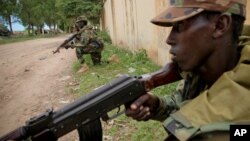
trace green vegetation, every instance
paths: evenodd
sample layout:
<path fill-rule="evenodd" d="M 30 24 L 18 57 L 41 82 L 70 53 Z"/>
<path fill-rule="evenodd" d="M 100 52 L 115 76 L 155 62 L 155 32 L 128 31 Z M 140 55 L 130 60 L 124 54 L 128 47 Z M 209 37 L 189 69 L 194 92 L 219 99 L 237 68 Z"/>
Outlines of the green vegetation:
<path fill-rule="evenodd" d="M 71 18 L 75 18 L 78 16 L 83 15 L 87 17 L 92 23 L 97 24 L 99 23 L 99 21 L 103 6 L 103 2 L 100 0 L 63 0 L 53 0 L 57 2 L 57 7 L 61 9 L 57 12 L 60 14 L 64 14 L 60 16 L 63 16 L 69 19 Z"/>
<path fill-rule="evenodd" d="M 76 73 L 81 67 L 80 63 L 77 60 L 73 65 L 73 69 L 75 73 L 75 80 L 80 82 L 79 88 L 72 91 L 77 95 L 81 96 L 90 92 L 94 89 L 99 87 L 111 81 L 120 74 L 124 74 L 135 75 L 139 76 L 140 75 L 153 72 L 160 69 L 160 67 L 152 62 L 147 56 L 145 50 L 141 50 L 135 53 L 134 54 L 127 50 L 126 49 L 118 48 L 110 44 L 106 44 L 105 49 L 103 53 L 103 58 L 104 64 L 97 66 L 93 66 L 89 55 L 86 58 L 86 62 L 89 68 L 86 72 L 80 73 Z M 110 140 L 128 141 L 143 141 L 162 140 L 166 137 L 166 133 L 160 122 L 152 121 L 142 122 L 138 122 L 133 120 L 123 115 L 113 120 L 111 123 L 103 123 L 104 128 L 104 137 Z M 176 83 L 170 85 L 158 87 L 151 92 L 158 95 L 163 94 L 168 94 L 174 91 L 176 86 Z M 110 61 L 110 56 L 116 56 L 120 59 L 118 62 Z M 115 113 L 117 110 L 110 112 L 109 114 Z"/>
<path fill-rule="evenodd" d="M 103 40 L 105 42 L 109 44 L 113 43 L 112 42 L 110 37 L 107 31 L 103 30 L 105 31 L 99 31 L 97 32 L 97 36 Z"/>
<path fill-rule="evenodd" d="M 16 22 L 20 22 L 27 28 L 29 35 L 36 32 L 41 33 L 41 29 L 44 28 L 45 24 L 49 26 L 50 30 L 57 32 L 57 25 L 61 30 L 71 32 L 74 27 L 75 21 L 78 16 L 83 15 L 88 18 L 91 23 L 95 25 L 99 25 L 99 21 L 100 17 L 103 7 L 103 1 L 101 0 L 44 0 L 0 0 L 0 20 L 2 17 L 3 23 L 7 24 L 10 28 L 11 33 L 13 33 L 12 28 L 12 23 Z"/>

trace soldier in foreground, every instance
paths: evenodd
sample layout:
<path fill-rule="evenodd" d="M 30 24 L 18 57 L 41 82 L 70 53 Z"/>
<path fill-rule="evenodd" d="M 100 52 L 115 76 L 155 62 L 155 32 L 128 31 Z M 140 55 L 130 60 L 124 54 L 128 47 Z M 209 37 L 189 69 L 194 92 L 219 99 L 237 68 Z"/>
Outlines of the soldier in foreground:
<path fill-rule="evenodd" d="M 172 55 L 172 61 L 178 64 L 180 73 L 183 79 L 175 93 L 164 97 L 158 97 L 150 94 L 146 94 L 140 97 L 126 108 L 126 115 L 138 121 L 145 121 L 150 119 L 163 121 L 163 124 L 169 135 L 166 140 L 210 140 L 214 141 L 219 140 L 229 140 L 229 128 L 231 124 L 250 123 L 250 107 L 250 81 L 249 77 L 250 67 L 250 51 L 249 38 L 242 42 L 240 37 L 246 15 L 246 0 L 169 0 L 171 6 L 150 21 L 159 26 L 172 27 L 171 31 L 165 42 L 171 46 L 170 52 Z M 248 40 L 248 45 L 244 42 Z"/>

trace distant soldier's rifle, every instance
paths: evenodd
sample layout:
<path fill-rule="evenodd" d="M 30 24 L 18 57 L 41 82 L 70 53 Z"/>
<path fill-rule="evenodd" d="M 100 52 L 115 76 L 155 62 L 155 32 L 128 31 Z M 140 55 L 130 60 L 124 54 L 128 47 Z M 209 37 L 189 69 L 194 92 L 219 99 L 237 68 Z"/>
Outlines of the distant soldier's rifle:
<path fill-rule="evenodd" d="M 60 48 L 66 48 L 66 45 L 74 39 L 78 34 L 79 33 L 76 33 L 74 34 L 67 39 L 58 47 L 57 48 L 54 52 L 53 50 L 53 54 L 58 53 L 60 52 Z"/>
<path fill-rule="evenodd" d="M 54 52 L 53 50 L 53 54 L 58 53 L 59 53 L 61 48 L 65 48 L 68 49 L 67 44 L 71 42 L 73 39 L 77 37 L 77 35 L 79 35 L 86 29 L 84 28 L 83 28 L 76 33 L 72 35 L 68 38 L 58 47 L 57 48 Z"/>

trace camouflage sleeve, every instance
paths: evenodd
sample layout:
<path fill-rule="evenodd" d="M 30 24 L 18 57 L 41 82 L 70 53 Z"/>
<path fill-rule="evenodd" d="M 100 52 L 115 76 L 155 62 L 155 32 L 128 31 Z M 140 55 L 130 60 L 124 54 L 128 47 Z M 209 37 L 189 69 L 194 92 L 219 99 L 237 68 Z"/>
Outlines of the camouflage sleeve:
<path fill-rule="evenodd" d="M 91 29 L 86 28 L 80 35 L 74 45 L 74 47 L 81 48 L 86 47 L 88 45 L 92 38 L 94 38 L 94 34 L 93 34 Z"/>
<path fill-rule="evenodd" d="M 79 42 L 78 42 L 74 45 L 79 48 L 85 47 L 89 42 L 90 38 L 88 34 L 86 33 L 82 33 L 80 38 Z"/>
<path fill-rule="evenodd" d="M 163 97 L 159 97 L 159 107 L 157 109 L 155 115 L 151 118 L 154 120 L 163 121 L 173 112 L 179 109 L 181 101 L 182 102 L 183 102 L 182 95 L 182 93 L 184 85 L 184 81 L 181 81 L 178 85 L 176 90 L 173 94 L 164 96 Z"/>
<path fill-rule="evenodd" d="M 85 46 L 81 43 L 82 38 L 81 35 L 79 35 L 75 38 L 73 39 L 75 40 L 73 40 L 69 43 L 72 47 L 77 48 Z"/>
<path fill-rule="evenodd" d="M 73 46 L 76 48 L 81 48 L 85 46 L 86 45 L 84 45 L 80 43 L 75 43 Z"/>

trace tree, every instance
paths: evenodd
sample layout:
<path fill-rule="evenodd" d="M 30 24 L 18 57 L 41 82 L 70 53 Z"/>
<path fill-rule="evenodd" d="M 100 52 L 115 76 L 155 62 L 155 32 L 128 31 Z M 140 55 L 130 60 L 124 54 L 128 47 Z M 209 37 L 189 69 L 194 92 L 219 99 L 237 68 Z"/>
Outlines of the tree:
<path fill-rule="evenodd" d="M 103 2 L 100 0 L 83 0 L 83 14 L 94 24 L 98 24 L 100 19 L 101 14 L 103 7 Z"/>
<path fill-rule="evenodd" d="M 16 15 L 18 11 L 17 0 L 0 0 L 0 16 L 2 16 L 4 20 L 5 21 L 6 21 L 9 26 L 11 33 L 13 34 L 12 24 L 13 20 L 12 22 L 12 16 L 15 16 Z"/>
<path fill-rule="evenodd" d="M 44 1 L 36 0 L 19 0 L 19 2 L 21 9 L 19 15 L 19 16 L 21 20 L 24 25 L 28 26 L 28 32 L 30 36 L 32 30 L 32 33 L 34 33 L 34 27 L 36 27 L 38 31 L 39 30 L 42 28 L 43 28 L 45 22 L 44 21 L 44 11 L 46 11 L 47 10 Z"/>
<path fill-rule="evenodd" d="M 56 0 L 44 0 L 46 8 L 46 10 L 44 14 L 45 22 L 50 28 L 50 30 L 52 26 L 54 27 L 54 31 L 58 30 L 56 28 L 56 27 L 60 20 L 60 18 L 62 18 L 59 13 L 59 10 L 57 6 L 56 5 Z"/>
<path fill-rule="evenodd" d="M 76 18 L 79 16 L 84 15 L 90 22 L 94 24 L 98 24 L 102 10 L 103 5 L 101 0 L 0 0 L 0 15 L 8 22 L 11 27 L 11 16 L 18 17 L 21 21 L 23 25 L 28 27 L 28 33 L 31 34 L 31 29 L 33 34 L 35 26 L 38 30 L 43 28 L 46 23 L 50 28 L 54 26 L 54 31 L 58 24 L 64 29 L 69 28 L 67 29 L 71 29 L 74 27 Z M 16 7 L 20 7 L 19 9 Z M 69 30 L 70 32 L 73 30 Z M 11 29 L 12 31 L 12 26 Z"/>
<path fill-rule="evenodd" d="M 94 24 L 98 24 L 99 22 L 99 21 L 103 6 L 102 0 L 64 0 L 58 0 L 58 6 L 59 6 L 61 10 L 61 14 L 68 20 L 67 23 L 70 26 L 74 25 L 74 24 L 76 17 L 83 15 L 92 23 Z"/>

